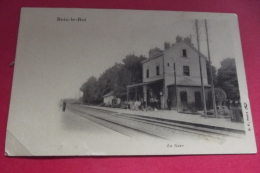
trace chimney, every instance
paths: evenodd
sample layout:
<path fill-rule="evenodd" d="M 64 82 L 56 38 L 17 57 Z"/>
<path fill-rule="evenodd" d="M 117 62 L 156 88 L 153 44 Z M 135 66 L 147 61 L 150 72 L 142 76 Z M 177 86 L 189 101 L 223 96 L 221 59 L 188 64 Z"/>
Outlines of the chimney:
<path fill-rule="evenodd" d="M 190 44 L 192 44 L 191 39 L 191 35 L 188 37 L 184 38 L 184 41 Z"/>
<path fill-rule="evenodd" d="M 176 38 L 176 43 L 178 43 L 182 41 L 182 37 L 180 37 L 179 34 Z"/>
<path fill-rule="evenodd" d="M 171 45 L 170 44 L 169 42 L 165 42 L 164 44 L 164 48 L 165 50 L 169 49 Z"/>

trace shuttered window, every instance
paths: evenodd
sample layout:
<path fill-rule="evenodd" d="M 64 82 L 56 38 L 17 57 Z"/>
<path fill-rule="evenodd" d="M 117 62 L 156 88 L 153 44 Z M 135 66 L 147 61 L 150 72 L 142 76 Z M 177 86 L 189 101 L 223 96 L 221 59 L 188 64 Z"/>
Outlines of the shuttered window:
<path fill-rule="evenodd" d="M 183 66 L 183 74 L 186 76 L 190 76 L 190 71 L 189 66 Z"/>

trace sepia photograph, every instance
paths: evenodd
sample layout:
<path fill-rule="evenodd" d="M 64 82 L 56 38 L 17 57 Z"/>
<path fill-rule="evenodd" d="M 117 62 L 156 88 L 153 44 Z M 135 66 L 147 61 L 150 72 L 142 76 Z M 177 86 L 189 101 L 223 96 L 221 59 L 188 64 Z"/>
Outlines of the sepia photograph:
<path fill-rule="evenodd" d="M 43 8 L 22 8 L 21 13 L 12 90 L 9 113 L 6 140 L 5 155 L 10 156 L 98 156 L 141 155 L 178 155 L 211 154 L 235 154 L 256 153 L 256 148 L 252 118 L 249 101 L 237 18 L 236 14 L 160 11 L 87 9 Z"/>

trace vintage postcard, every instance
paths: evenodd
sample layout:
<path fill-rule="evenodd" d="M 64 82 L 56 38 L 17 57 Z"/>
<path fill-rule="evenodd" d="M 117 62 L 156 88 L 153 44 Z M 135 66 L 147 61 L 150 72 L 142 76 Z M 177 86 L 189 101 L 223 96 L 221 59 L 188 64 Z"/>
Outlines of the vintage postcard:
<path fill-rule="evenodd" d="M 251 112 L 250 107 L 237 18 L 235 14 L 159 11 L 86 9 L 44 8 L 22 8 L 21 13 L 13 82 L 6 139 L 5 154 L 9 156 L 62 156 L 136 155 L 176 155 L 199 154 L 226 154 L 257 153 Z"/>

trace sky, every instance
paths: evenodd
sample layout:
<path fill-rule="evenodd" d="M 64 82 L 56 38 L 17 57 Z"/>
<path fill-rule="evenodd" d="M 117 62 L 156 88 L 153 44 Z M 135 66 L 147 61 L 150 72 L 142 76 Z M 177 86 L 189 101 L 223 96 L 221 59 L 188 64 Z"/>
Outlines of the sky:
<path fill-rule="evenodd" d="M 199 29 L 201 52 L 207 56 L 206 36 L 205 31 L 204 20 L 208 15 L 194 15 L 186 13 L 180 13 L 156 11 L 104 10 L 80 10 L 76 11 L 67 9 L 53 11 L 33 11 L 33 15 L 24 15 L 24 21 L 21 25 L 23 28 L 23 44 L 26 45 L 27 54 L 31 57 L 30 62 L 34 62 L 35 66 L 39 66 L 38 70 L 42 69 L 42 73 L 46 79 L 59 82 L 60 87 L 64 88 L 63 97 L 78 97 L 80 87 L 89 77 L 94 76 L 97 78 L 108 68 L 117 63 L 121 63 L 125 56 L 131 54 L 148 56 L 149 49 L 157 47 L 163 50 L 165 41 L 169 42 L 172 44 L 176 42 L 176 36 L 187 37 L 191 35 L 194 46 L 197 47 L 195 19 L 199 18 Z M 211 57 L 213 65 L 220 68 L 220 61 L 228 57 L 234 57 L 230 26 L 229 25 L 229 20 L 222 16 L 222 19 L 208 19 L 209 40 Z M 86 18 L 85 22 L 60 21 L 56 21 L 57 17 L 64 18 Z"/>

